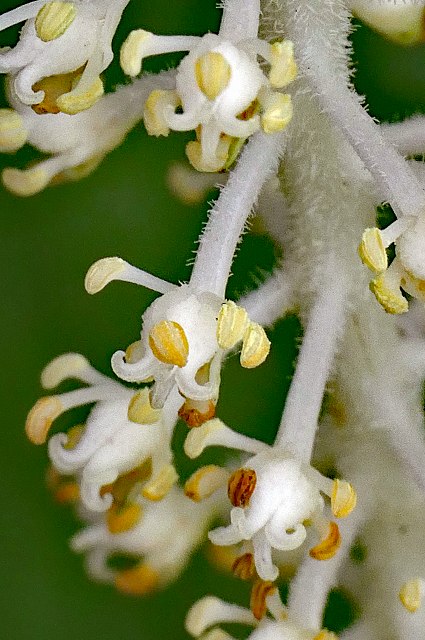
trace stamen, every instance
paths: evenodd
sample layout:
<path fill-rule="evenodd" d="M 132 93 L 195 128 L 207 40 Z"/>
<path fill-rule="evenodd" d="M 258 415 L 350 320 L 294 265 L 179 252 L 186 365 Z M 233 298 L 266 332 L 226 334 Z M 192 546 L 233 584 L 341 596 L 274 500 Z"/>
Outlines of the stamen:
<path fill-rule="evenodd" d="M 177 366 L 181 368 L 186 365 L 189 353 L 189 344 L 183 327 L 178 323 L 173 321 L 163 320 L 154 326 L 150 332 L 149 337 L 149 345 L 155 357 L 163 363 Z"/>
<path fill-rule="evenodd" d="M 269 93 L 267 97 L 261 100 L 261 104 L 263 111 L 261 118 L 261 125 L 263 130 L 267 135 L 281 131 L 287 127 L 291 120 L 293 115 L 292 97 L 288 94 L 274 93 Z"/>
<path fill-rule="evenodd" d="M 195 502 L 199 502 L 209 497 L 217 490 L 226 485 L 229 474 L 225 469 L 216 465 L 207 465 L 199 469 L 186 481 L 184 489 L 185 495 Z"/>
<path fill-rule="evenodd" d="M 253 586 L 251 593 L 250 604 L 250 608 L 254 616 L 257 620 L 261 620 L 265 616 L 267 609 L 267 597 L 271 595 L 276 591 L 276 587 L 273 582 L 268 581 L 258 580 Z"/>
<path fill-rule="evenodd" d="M 68 482 L 60 485 L 54 492 L 54 500 L 60 504 L 72 504 L 77 502 L 80 498 L 79 485 L 75 482 Z"/>
<path fill-rule="evenodd" d="M 402 604 L 409 612 L 414 613 L 418 610 L 421 605 L 422 600 L 424 593 L 424 589 L 425 581 L 419 578 L 415 578 L 405 583 L 402 587 L 399 593 L 399 597 Z"/>
<path fill-rule="evenodd" d="M 207 97 L 211 101 L 215 100 L 227 86 L 231 77 L 231 67 L 221 53 L 217 52 L 211 51 L 199 57 L 195 64 L 195 75 L 197 84 L 200 89 Z"/>
<path fill-rule="evenodd" d="M 377 300 L 388 314 L 400 314 L 408 311 L 408 302 L 402 294 L 400 290 L 401 282 L 401 275 L 397 264 L 397 260 L 394 260 L 390 267 L 383 273 L 370 282 L 370 288 Z"/>
<path fill-rule="evenodd" d="M 160 581 L 160 577 L 157 571 L 147 564 L 141 564 L 136 567 L 118 573 L 115 578 L 115 585 L 117 590 L 128 595 L 141 596 L 150 593 L 156 589 Z"/>
<path fill-rule="evenodd" d="M 140 505 L 133 503 L 122 506 L 115 504 L 112 504 L 107 513 L 106 520 L 109 532 L 113 534 L 117 534 L 122 533 L 131 529 L 137 524 L 142 516 L 142 509 Z"/>
<path fill-rule="evenodd" d="M 336 479 L 333 483 L 333 488 L 331 496 L 331 507 L 334 516 L 338 518 L 345 518 L 354 510 L 357 500 L 357 495 L 351 484 L 345 481 Z"/>
<path fill-rule="evenodd" d="M 148 41 L 154 37 L 152 33 L 141 29 L 139 29 L 131 32 L 122 46 L 120 52 L 120 65 L 125 74 L 133 77 L 137 75 L 141 72 L 142 61 L 144 57 L 143 50 Z"/>
<path fill-rule="evenodd" d="M 63 444 L 63 448 L 67 450 L 73 450 L 77 445 L 81 439 L 85 429 L 85 425 L 75 425 L 69 429 L 66 435 L 67 439 L 65 443 Z"/>
<path fill-rule="evenodd" d="M 23 147 L 27 140 L 28 133 L 24 125 L 23 119 L 17 112 L 12 109 L 5 108 L 0 110 L 0 152 L 5 153 L 12 153 Z"/>
<path fill-rule="evenodd" d="M 142 495 L 146 498 L 152 501 L 157 501 L 161 500 L 166 496 L 177 481 L 179 477 L 173 465 L 169 464 L 163 467 L 143 488 Z"/>
<path fill-rule="evenodd" d="M 15 194 L 24 197 L 29 197 L 39 192 L 45 188 L 49 182 L 51 176 L 43 169 L 36 166 L 32 169 L 25 170 L 21 170 L 13 168 L 6 168 L 3 170 L 2 177 L 3 183 L 6 188 Z"/>
<path fill-rule="evenodd" d="M 288 40 L 284 40 L 286 41 L 273 43 L 270 47 L 271 67 L 269 75 L 269 80 L 272 87 L 277 88 L 283 88 L 295 80 L 298 71 L 294 56 L 294 46 L 292 42 Z"/>
<path fill-rule="evenodd" d="M 227 166 L 231 146 L 234 139 L 231 137 L 226 135 L 222 135 L 219 140 L 215 150 L 215 154 L 213 158 L 205 159 L 202 144 L 197 141 L 191 141 L 186 146 L 186 155 L 190 163 L 197 171 L 202 172 L 213 173 L 221 171 Z"/>
<path fill-rule="evenodd" d="M 198 401 L 190 399 L 186 399 L 184 403 L 178 412 L 178 416 L 185 422 L 189 428 L 197 428 L 206 422 L 214 418 L 216 411 L 216 404 L 210 400 L 208 401 Z"/>
<path fill-rule="evenodd" d="M 216 628 L 207 632 L 207 633 L 202 636 L 201 640 L 235 640 L 234 638 L 224 631 L 218 628 Z"/>
<path fill-rule="evenodd" d="M 26 420 L 25 429 L 27 436 L 32 443 L 38 445 L 44 444 L 48 433 L 54 420 L 64 412 L 65 408 L 59 397 L 54 396 L 50 396 L 39 399 L 29 413 Z"/>
<path fill-rule="evenodd" d="M 250 499 L 255 489 L 257 480 L 256 472 L 252 469 L 243 468 L 234 472 L 230 477 L 228 484 L 228 496 L 231 503 L 234 507 L 248 507 Z"/>
<path fill-rule="evenodd" d="M 32 88 L 35 93 L 41 91 L 45 94 L 41 103 L 30 105 L 34 112 L 40 115 L 49 113 L 56 114 L 61 111 L 57 103 L 60 96 L 71 91 L 75 82 L 80 79 L 83 68 L 83 67 L 67 74 L 57 75 L 46 77 L 34 84 Z"/>
<path fill-rule="evenodd" d="M 143 345 L 141 339 L 130 344 L 127 348 L 125 352 L 125 359 L 126 363 L 131 364 L 137 363 L 142 358 L 143 354 Z M 153 380 L 148 380 L 151 381 Z"/>
<path fill-rule="evenodd" d="M 71 2 L 54 1 L 52 2 L 47 2 L 44 6 L 38 13 L 35 20 L 35 29 L 38 37 L 45 42 L 49 42 L 58 38 L 65 32 L 75 19 L 77 12 L 75 5 Z"/>
<path fill-rule="evenodd" d="M 269 448 L 264 443 L 235 432 L 224 424 L 221 420 L 216 418 L 207 422 L 198 428 L 190 431 L 187 436 L 184 445 L 184 450 L 187 456 L 192 459 L 198 457 L 204 450 L 207 446 L 225 446 L 229 448 L 233 448 L 252 453 L 258 453 L 263 450 Z"/>
<path fill-rule="evenodd" d="M 335 522 L 329 522 L 329 527 L 327 536 L 317 545 L 309 550 L 309 555 L 316 560 L 327 560 L 332 558 L 338 550 L 341 544 L 341 538 L 338 526 Z"/>
<path fill-rule="evenodd" d="M 218 316 L 217 327 L 217 341 L 221 349 L 231 349 L 243 338 L 249 324 L 249 320 L 248 315 L 245 309 L 237 305 L 232 301 L 227 301 L 222 305 Z"/>
<path fill-rule="evenodd" d="M 338 636 L 332 632 L 329 631 L 325 629 L 318 634 L 314 636 L 313 640 L 338 640 Z"/>
<path fill-rule="evenodd" d="M 103 83 L 100 77 L 97 77 L 89 87 L 83 92 L 71 92 L 61 95 L 57 100 L 57 104 L 61 112 L 70 115 L 75 115 L 92 107 L 104 94 L 104 88 Z"/>
<path fill-rule="evenodd" d="M 67 353 L 56 358 L 47 365 L 42 372 L 41 377 L 41 383 L 44 389 L 52 389 L 58 386 L 64 380 L 71 377 L 79 378 L 81 373 L 85 370 L 91 367 L 89 362 L 85 357 L 80 354 L 74 353 Z"/>
<path fill-rule="evenodd" d="M 214 625 L 221 622 L 231 622 L 252 625 L 256 623 L 255 619 L 250 611 L 242 607 L 225 602 L 213 596 L 206 596 L 194 604 L 189 611 L 186 618 L 185 626 L 188 633 L 195 637 L 199 637 L 205 630 Z"/>
<path fill-rule="evenodd" d="M 242 349 L 240 357 L 240 362 L 243 368 L 254 368 L 262 364 L 269 354 L 271 344 L 263 328 L 258 323 L 251 323 L 244 335 Z"/>
<path fill-rule="evenodd" d="M 381 231 L 377 228 L 369 228 L 364 231 L 361 242 L 358 249 L 359 254 L 362 261 L 369 269 L 377 274 L 384 272 L 388 267 L 388 260 Z"/>
<path fill-rule="evenodd" d="M 175 285 L 167 282 L 135 267 L 118 257 L 108 257 L 96 261 L 89 269 L 85 278 L 85 285 L 86 291 L 90 294 L 94 294 L 99 292 L 111 282 L 117 280 L 137 284 L 145 287 L 159 293 L 165 293 L 175 288 Z"/>
<path fill-rule="evenodd" d="M 170 109 L 173 113 L 180 104 L 180 99 L 175 91 L 158 89 L 153 91 L 146 100 L 144 108 L 143 117 L 145 127 L 148 134 L 156 136 L 168 136 L 170 131 L 165 114 Z"/>
<path fill-rule="evenodd" d="M 141 425 L 146 425 L 158 423 L 162 414 L 162 410 L 152 408 L 150 401 L 149 391 L 146 387 L 137 392 L 130 401 L 128 408 L 128 419 L 131 421 Z"/>
<path fill-rule="evenodd" d="M 256 571 L 255 566 L 254 557 L 252 553 L 246 553 L 237 558 L 234 562 L 232 566 L 232 571 L 235 576 L 243 580 L 249 580 L 254 577 Z"/>

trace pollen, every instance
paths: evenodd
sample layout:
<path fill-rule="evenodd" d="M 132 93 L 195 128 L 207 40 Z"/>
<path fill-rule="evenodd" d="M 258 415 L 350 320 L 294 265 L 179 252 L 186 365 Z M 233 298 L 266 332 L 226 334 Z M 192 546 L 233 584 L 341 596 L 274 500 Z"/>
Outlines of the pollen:
<path fill-rule="evenodd" d="M 71 92 L 61 95 L 57 100 L 57 104 L 61 112 L 70 115 L 74 115 L 90 108 L 104 95 L 104 84 L 99 76 L 86 91 L 81 93 L 75 93 Z"/>
<path fill-rule="evenodd" d="M 212 101 L 216 99 L 227 87 L 231 77 L 231 68 L 229 64 L 225 59 L 221 53 L 211 51 L 197 58 L 195 66 L 195 75 L 198 86 L 207 98 Z"/>
<path fill-rule="evenodd" d="M 33 169 L 23 170 L 12 168 L 5 168 L 2 175 L 3 182 L 6 188 L 15 194 L 24 197 L 29 197 L 41 191 L 46 187 L 50 180 L 50 176 L 44 169 L 35 167 Z"/>
<path fill-rule="evenodd" d="M 262 105 L 264 110 L 261 119 L 261 125 L 264 132 L 268 134 L 279 132 L 286 128 L 293 116 L 293 109 L 291 96 L 288 94 L 274 93 L 264 101 Z"/>
<path fill-rule="evenodd" d="M 44 91 L 44 98 L 42 102 L 31 106 L 34 112 L 40 115 L 45 114 L 56 114 L 60 112 L 60 109 L 57 103 L 60 96 L 71 91 L 74 85 L 75 80 L 80 78 L 83 67 L 75 71 L 65 74 L 55 75 L 46 77 L 33 85 L 32 89 L 35 91 Z"/>
<path fill-rule="evenodd" d="M 182 367 L 186 365 L 189 353 L 189 345 L 186 335 L 182 326 L 176 322 L 172 321 L 164 320 L 155 325 L 152 329 L 149 336 L 149 345 L 155 357 L 160 361 L 166 364 Z"/>
<path fill-rule="evenodd" d="M 415 578 L 405 583 L 400 590 L 399 595 L 400 600 L 403 605 L 410 613 L 414 613 L 418 610 L 421 605 L 423 594 L 423 581 L 419 578 Z"/>
<path fill-rule="evenodd" d="M 128 504 L 121 506 L 114 503 L 108 510 L 106 518 L 108 529 L 113 534 L 117 534 L 122 533 L 131 529 L 138 523 L 142 515 L 142 509 L 140 505 L 136 504 Z"/>
<path fill-rule="evenodd" d="M 294 81 L 297 75 L 297 65 L 294 56 L 294 46 L 292 42 L 288 40 L 284 40 L 286 41 L 273 43 L 270 48 L 271 52 L 271 66 L 269 76 L 269 80 L 272 87 L 277 88 L 282 88 Z"/>
<path fill-rule="evenodd" d="M 117 590 L 128 595 L 141 596 L 150 593 L 156 589 L 159 583 L 159 576 L 158 572 L 147 564 L 141 564 L 135 567 L 118 573 L 115 578 L 115 585 Z"/>
<path fill-rule="evenodd" d="M 152 38 L 153 34 L 150 32 L 140 29 L 131 32 L 122 46 L 120 53 L 120 65 L 125 74 L 133 77 L 137 75 L 141 72 L 141 62 L 143 58 L 143 49 Z"/>
<path fill-rule="evenodd" d="M 327 560 L 332 558 L 338 550 L 341 544 L 341 538 L 338 526 L 336 523 L 330 521 L 329 526 L 328 535 L 317 545 L 309 550 L 309 555 L 316 560 Z"/>
<path fill-rule="evenodd" d="M 176 91 L 158 90 L 153 90 L 145 102 L 143 117 L 145 127 L 148 134 L 158 137 L 161 136 L 167 137 L 170 131 L 164 115 L 164 110 L 168 107 L 173 111 L 179 106 L 180 102 Z"/>
<path fill-rule="evenodd" d="M 250 608 L 254 616 L 257 620 L 261 620 L 265 616 L 267 609 L 267 597 L 275 593 L 276 587 L 273 582 L 268 581 L 258 580 L 253 586 L 251 593 L 250 604 Z"/>
<path fill-rule="evenodd" d="M 217 327 L 217 341 L 221 349 L 229 349 L 234 347 L 238 342 L 242 340 L 249 324 L 248 314 L 245 309 L 237 305 L 232 301 L 227 301 L 222 305 L 218 316 Z"/>
<path fill-rule="evenodd" d="M 334 517 L 343 518 L 348 516 L 355 508 L 357 500 L 357 495 L 354 489 L 350 483 L 336 479 L 333 483 L 333 488 L 331 498 L 331 506 Z"/>
<path fill-rule="evenodd" d="M 386 273 L 386 271 L 370 282 L 370 288 L 378 301 L 387 313 L 392 314 L 401 314 L 408 311 L 408 301 L 401 293 L 400 288 L 389 287 L 385 277 Z"/>
<path fill-rule="evenodd" d="M 251 323 L 244 335 L 242 349 L 240 357 L 240 362 L 243 368 L 254 368 L 262 364 L 269 354 L 271 344 L 263 328 L 258 323 Z"/>
<path fill-rule="evenodd" d="M 232 566 L 232 571 L 235 576 L 243 580 L 249 580 L 254 577 L 255 573 L 255 566 L 254 557 L 252 553 L 245 553 L 237 558 L 234 562 Z"/>
<path fill-rule="evenodd" d="M 68 450 L 72 450 L 77 446 L 81 439 L 85 429 L 84 425 L 76 425 L 70 428 L 67 433 L 67 442 L 63 445 L 64 449 Z"/>
<path fill-rule="evenodd" d="M 251 469 L 243 468 L 234 472 L 231 476 L 228 482 L 228 496 L 231 503 L 234 507 L 248 507 L 250 499 L 255 489 L 257 478 L 255 470 Z"/>
<path fill-rule="evenodd" d="M 216 408 L 215 403 L 210 400 L 208 401 L 198 401 L 190 399 L 186 399 L 184 403 L 178 412 L 178 416 L 185 422 L 189 428 L 197 428 L 209 420 L 215 417 Z"/>
<path fill-rule="evenodd" d="M 97 293 L 106 287 L 111 282 L 117 278 L 126 268 L 125 262 L 120 257 L 108 257 L 96 261 L 89 269 L 85 278 L 85 289 L 90 295 Z"/>
<path fill-rule="evenodd" d="M 234 138 L 224 135 L 219 140 L 215 153 L 215 158 L 206 162 L 203 157 L 203 152 L 201 143 L 198 141 L 190 141 L 186 146 L 186 155 L 190 163 L 195 170 L 202 172 L 212 173 L 222 171 L 228 164 L 230 148 Z M 233 163 L 235 158 L 231 159 Z"/>
<path fill-rule="evenodd" d="M 28 414 L 25 426 L 25 430 L 28 438 L 34 444 L 40 445 L 45 443 L 48 432 L 54 420 L 63 413 L 64 409 L 63 405 L 59 398 L 55 396 L 40 398 Z"/>
<path fill-rule="evenodd" d="M 152 501 L 158 501 L 163 499 L 167 495 L 178 479 L 178 475 L 173 465 L 169 464 L 163 467 L 143 488 L 142 495 L 146 498 Z"/>
<path fill-rule="evenodd" d="M 41 384 L 46 389 L 51 389 L 56 387 L 64 380 L 69 377 L 78 377 L 79 373 L 90 366 L 88 360 L 82 355 L 75 353 L 67 353 L 56 358 L 45 367 L 41 375 Z"/>
<path fill-rule="evenodd" d="M 184 489 L 185 495 L 195 502 L 199 502 L 211 496 L 218 489 L 225 486 L 228 480 L 229 473 L 226 470 L 219 466 L 211 464 L 200 468 L 186 481 Z"/>
<path fill-rule="evenodd" d="M 35 20 L 35 29 L 38 37 L 45 42 L 49 42 L 58 38 L 66 31 L 73 22 L 77 14 L 77 10 L 73 2 L 67 2 L 53 1 L 45 4 L 38 13 Z"/>
<path fill-rule="evenodd" d="M 79 500 L 80 496 L 79 487 L 76 482 L 67 482 L 60 485 L 54 492 L 54 500 L 60 504 L 71 504 L 75 503 Z"/>
<path fill-rule="evenodd" d="M 363 263 L 372 271 L 377 274 L 383 273 L 388 267 L 388 260 L 381 232 L 378 228 L 369 228 L 364 231 L 361 242 L 358 248 L 359 255 Z"/>
<path fill-rule="evenodd" d="M 128 408 L 128 418 L 129 420 L 138 424 L 145 425 L 157 423 L 161 417 L 161 410 L 153 409 L 150 402 L 149 394 L 149 390 L 145 388 L 137 392 L 130 401 Z"/>
<path fill-rule="evenodd" d="M 22 147 L 26 143 L 28 134 L 21 116 L 15 111 L 12 109 L 4 108 L 0 110 L 0 152 L 5 153 L 11 153 L 16 151 Z"/>

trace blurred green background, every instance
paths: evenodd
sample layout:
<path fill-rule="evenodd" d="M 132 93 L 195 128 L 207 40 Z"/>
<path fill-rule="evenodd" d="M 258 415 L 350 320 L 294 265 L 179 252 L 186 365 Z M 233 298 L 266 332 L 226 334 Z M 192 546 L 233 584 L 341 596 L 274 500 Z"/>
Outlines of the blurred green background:
<path fill-rule="evenodd" d="M 124 145 L 112 153 L 95 173 L 83 181 L 54 187 L 30 199 L 19 199 L 1 190 L 1 272 L 2 328 L 0 353 L 4 354 L 1 444 L 2 495 L 0 561 L 0 637 L 9 640 L 81 640 L 97 637 L 107 640 L 186 638 L 182 623 L 186 610 L 200 596 L 212 592 L 225 598 L 247 603 L 248 586 L 216 572 L 207 564 L 201 550 L 178 582 L 164 592 L 145 599 L 125 598 L 110 587 L 89 583 L 80 558 L 70 553 L 67 540 L 79 525 L 68 509 L 54 504 L 43 482 L 47 463 L 46 449 L 28 444 L 22 431 L 26 414 L 41 393 L 38 381 L 41 368 L 53 357 L 65 351 L 81 351 L 99 368 L 107 373 L 111 354 L 139 337 L 140 316 L 154 295 L 133 285 L 114 284 L 93 298 L 84 293 L 83 279 L 89 265 L 100 257 L 118 255 L 157 275 L 176 282 L 187 279 L 191 270 L 187 265 L 206 216 L 207 204 L 186 208 L 168 193 L 165 176 L 170 162 L 184 158 L 185 135 L 175 134 L 160 140 L 147 137 L 141 124 L 130 134 Z M 266 364 L 257 371 L 243 371 L 232 358 L 224 371 L 219 411 L 222 418 L 236 428 L 270 441 L 276 428 L 291 374 L 300 327 L 293 317 L 279 323 L 273 333 L 273 350 Z M 354 33 L 356 80 L 359 92 L 367 96 L 371 113 L 381 119 L 395 119 L 425 108 L 425 46 L 405 49 L 390 44 L 363 26 Z M 153 4 L 133 0 L 127 9 L 116 37 L 117 48 L 131 28 L 140 27 L 159 33 L 201 33 L 217 30 L 220 12 L 215 7 L 215 0 L 157 0 Z M 268 237 L 253 233 L 246 236 L 237 257 L 228 295 L 240 294 L 253 286 L 261 273 L 269 272 L 278 254 Z M 26 149 L 15 157 L 1 156 L 0 166 L 23 166 L 34 154 Z M 124 80 L 115 61 L 107 75 L 110 86 Z M 171 59 L 148 60 L 145 67 L 153 71 L 167 65 Z M 13 44 L 17 29 L 1 35 L 1 45 Z M 57 429 L 76 422 L 77 413 L 57 424 Z M 3 12 L 20 3 L 1 1 L 0 7 Z M 176 438 L 179 446 L 186 430 L 180 424 Z M 191 467 L 180 459 L 183 474 Z"/>

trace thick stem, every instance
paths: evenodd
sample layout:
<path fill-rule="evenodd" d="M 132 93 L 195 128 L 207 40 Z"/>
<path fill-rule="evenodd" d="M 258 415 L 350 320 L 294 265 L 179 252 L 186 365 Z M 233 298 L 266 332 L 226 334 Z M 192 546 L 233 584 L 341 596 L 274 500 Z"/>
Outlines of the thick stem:
<path fill-rule="evenodd" d="M 219 35 L 225 39 L 228 39 L 234 42 L 244 39 L 257 37 L 259 25 L 260 7 L 260 0 L 225 0 L 223 8 L 223 13 L 219 33 Z"/>

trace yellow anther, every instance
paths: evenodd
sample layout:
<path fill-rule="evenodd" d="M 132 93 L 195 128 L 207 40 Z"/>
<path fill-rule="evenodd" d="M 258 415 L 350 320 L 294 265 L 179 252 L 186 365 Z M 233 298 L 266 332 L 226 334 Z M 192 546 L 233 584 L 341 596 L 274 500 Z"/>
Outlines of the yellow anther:
<path fill-rule="evenodd" d="M 292 118 L 293 114 L 293 109 L 291 96 L 288 94 L 274 93 L 267 97 L 262 104 L 264 110 L 261 119 L 261 125 L 264 132 L 269 134 L 271 133 L 275 133 L 284 129 L 288 125 Z"/>
<path fill-rule="evenodd" d="M 332 632 L 329 631 L 325 629 L 320 632 L 320 633 L 315 636 L 314 636 L 313 640 L 338 640 L 338 636 Z"/>
<path fill-rule="evenodd" d="M 184 403 L 178 412 L 178 416 L 185 422 L 189 428 L 199 428 L 201 425 L 215 417 L 216 407 L 214 402 L 210 400 L 208 401 L 199 401 L 190 399 L 186 399 Z"/>
<path fill-rule="evenodd" d="M 5 108 L 0 110 L 0 152 L 5 153 L 14 152 L 21 148 L 26 143 L 28 134 L 27 130 L 26 130 L 21 116 L 17 112 L 12 109 Z"/>
<path fill-rule="evenodd" d="M 70 377 L 79 377 L 79 374 L 90 366 L 88 360 L 80 354 L 74 353 L 68 353 L 60 356 L 51 361 L 43 370 L 41 376 L 41 384 L 46 389 L 51 389 L 56 387 L 64 380 Z"/>
<path fill-rule="evenodd" d="M 388 260 L 381 232 L 378 228 L 368 228 L 363 232 L 362 240 L 358 248 L 358 252 L 362 261 L 369 269 L 377 274 L 383 273 L 388 267 Z"/>
<path fill-rule="evenodd" d="M 186 146 L 186 154 L 190 163 L 197 171 L 211 173 L 218 172 L 224 169 L 227 163 L 231 144 L 234 139 L 229 136 L 222 136 L 219 141 L 216 151 L 215 157 L 213 161 L 205 162 L 202 152 L 202 144 L 198 141 L 191 141 Z"/>
<path fill-rule="evenodd" d="M 317 545 L 309 550 L 309 555 L 316 560 L 327 560 L 332 558 L 338 550 L 341 544 L 341 538 L 338 526 L 336 523 L 330 521 L 329 526 L 328 535 Z"/>
<path fill-rule="evenodd" d="M 116 279 L 126 268 L 126 264 L 120 257 L 111 257 L 98 260 L 90 267 L 86 275 L 84 284 L 86 290 L 89 294 L 93 294 L 97 293 L 107 286 L 111 282 Z"/>
<path fill-rule="evenodd" d="M 244 335 L 242 349 L 240 357 L 240 362 L 243 368 L 254 368 L 262 364 L 269 354 L 271 344 L 263 328 L 258 323 L 250 323 L 250 324 Z"/>
<path fill-rule="evenodd" d="M 145 388 L 138 391 L 131 399 L 128 408 L 128 419 L 131 421 L 141 425 L 145 425 L 157 423 L 161 417 L 161 410 L 152 408 L 149 396 L 149 390 Z"/>
<path fill-rule="evenodd" d="M 252 553 L 246 553 L 241 556 L 237 558 L 234 562 L 232 566 L 232 571 L 235 576 L 243 580 L 250 580 L 254 576 L 256 571 L 255 566 L 254 558 Z"/>
<path fill-rule="evenodd" d="M 267 612 L 267 604 L 266 599 L 276 591 L 276 586 L 272 582 L 268 581 L 258 580 L 253 586 L 251 593 L 250 604 L 250 608 L 254 616 L 257 620 L 261 620 Z"/>
<path fill-rule="evenodd" d="M 231 77 L 231 67 L 221 53 L 210 51 L 199 57 L 196 62 L 195 67 L 195 75 L 198 86 L 202 92 L 210 100 L 215 100 L 220 94 L 227 87 Z"/>
<path fill-rule="evenodd" d="M 164 115 L 164 111 L 171 106 L 174 111 L 179 106 L 180 102 L 178 95 L 175 91 L 163 90 L 153 90 L 145 102 L 143 117 L 146 130 L 149 135 L 160 136 L 168 136 L 170 130 Z"/>
<path fill-rule="evenodd" d="M 22 170 L 11 168 L 7 168 L 3 170 L 2 179 L 5 187 L 13 193 L 20 196 L 25 197 L 31 196 L 41 191 L 46 187 L 50 180 L 50 177 L 44 169 L 35 167 L 27 170 Z"/>
<path fill-rule="evenodd" d="M 84 66 L 78 69 L 69 73 L 45 77 L 33 85 L 32 89 L 36 92 L 39 91 L 44 91 L 44 98 L 41 102 L 32 106 L 33 111 L 38 114 L 56 114 L 61 111 L 57 103 L 58 98 L 62 95 L 71 91 L 75 83 L 81 76 Z"/>
<path fill-rule="evenodd" d="M 186 335 L 182 326 L 176 322 L 172 321 L 164 320 L 155 325 L 152 329 L 149 335 L 149 345 L 155 357 L 162 362 L 171 365 L 182 367 L 186 365 L 189 353 L 189 345 Z"/>
<path fill-rule="evenodd" d="M 64 409 L 63 405 L 59 398 L 55 396 L 50 396 L 39 399 L 29 413 L 26 420 L 25 429 L 27 436 L 32 443 L 39 445 L 44 444 L 49 430 L 54 420 L 63 413 Z"/>
<path fill-rule="evenodd" d="M 229 474 L 225 469 L 216 465 L 207 465 L 199 469 L 186 481 L 184 489 L 185 495 L 195 502 L 199 502 L 209 497 L 218 489 L 226 485 Z"/>
<path fill-rule="evenodd" d="M 158 572 L 147 564 L 141 564 L 135 567 L 118 573 L 115 578 L 115 585 L 117 590 L 128 595 L 141 596 L 152 592 L 158 585 L 160 581 Z"/>
<path fill-rule="evenodd" d="M 207 548 L 207 556 L 208 560 L 214 567 L 220 571 L 228 573 L 232 571 L 233 564 L 238 558 L 237 550 L 236 546 L 222 547 L 210 543 Z"/>
<path fill-rule="evenodd" d="M 134 363 L 138 362 L 141 358 L 143 354 L 143 348 L 142 341 L 138 340 L 130 344 L 127 348 L 125 352 L 125 359 L 127 363 Z"/>
<path fill-rule="evenodd" d="M 399 593 L 399 597 L 402 604 L 409 612 L 414 613 L 418 610 L 421 605 L 423 594 L 423 581 L 419 578 L 415 578 L 405 583 L 402 587 Z"/>
<path fill-rule="evenodd" d="M 136 76 L 141 72 L 141 68 L 143 56 L 143 50 L 149 40 L 153 37 L 153 33 L 140 29 L 131 32 L 123 44 L 120 53 L 120 64 L 124 73 L 132 77 Z"/>
<path fill-rule="evenodd" d="M 74 503 L 78 501 L 80 497 L 79 487 L 77 483 L 73 482 L 68 482 L 59 486 L 54 492 L 54 497 L 55 501 L 61 504 L 69 504 Z"/>
<path fill-rule="evenodd" d="M 72 23 L 77 15 L 77 11 L 73 2 L 53 1 L 45 4 L 38 13 L 35 20 L 35 28 L 37 35 L 42 41 L 47 42 L 54 40 L 61 36 L 68 28 Z"/>
<path fill-rule="evenodd" d="M 400 289 L 389 286 L 386 278 L 385 277 L 387 272 L 385 272 L 370 282 L 370 288 L 377 300 L 385 310 L 387 313 L 394 314 L 400 314 L 408 311 L 408 302 L 404 296 L 401 293 Z"/>
<path fill-rule="evenodd" d="M 204 450 L 206 446 L 208 446 L 211 436 L 214 440 L 214 435 L 218 432 L 226 428 L 219 419 L 212 419 L 196 429 L 193 429 L 189 432 L 184 444 L 184 451 L 187 456 L 192 459 L 197 458 Z"/>
<path fill-rule="evenodd" d="M 256 487 L 257 478 L 255 470 L 246 468 L 241 468 L 232 473 L 228 481 L 228 496 L 230 501 L 233 506 L 243 508 L 248 506 L 251 497 Z"/>
<path fill-rule="evenodd" d="M 425 303 L 425 280 L 417 278 L 411 273 L 406 270 L 403 273 L 401 280 L 401 285 L 406 292 L 411 295 L 415 298 Z"/>
<path fill-rule="evenodd" d="M 357 500 L 357 495 L 351 484 L 345 481 L 336 479 L 333 483 L 333 488 L 331 498 L 331 506 L 334 517 L 343 518 L 348 516 L 355 508 Z"/>
<path fill-rule="evenodd" d="M 294 56 L 294 46 L 292 42 L 288 40 L 284 40 L 286 41 L 273 43 L 270 47 L 271 53 L 271 67 L 269 75 L 269 80 L 272 87 L 277 88 L 282 88 L 293 82 L 297 75 L 297 67 Z"/>
<path fill-rule="evenodd" d="M 80 441 L 85 429 L 85 425 L 76 425 L 70 428 L 67 433 L 67 442 L 63 445 L 65 449 L 70 450 L 74 449 Z"/>
<path fill-rule="evenodd" d="M 248 315 L 245 309 L 237 305 L 232 301 L 227 301 L 222 305 L 218 316 L 217 327 L 217 341 L 221 349 L 229 349 L 235 346 L 238 341 L 242 340 L 249 324 L 249 320 Z"/>
<path fill-rule="evenodd" d="M 149 481 L 143 488 L 142 495 L 146 498 L 152 501 L 158 501 L 162 499 L 167 495 L 178 479 L 178 475 L 172 463 L 165 466 L 153 477 Z"/>
<path fill-rule="evenodd" d="M 60 96 L 57 100 L 57 104 L 61 112 L 70 115 L 74 115 L 90 108 L 104 95 L 104 89 L 103 82 L 99 76 L 86 91 L 82 93 L 66 93 Z"/>
<path fill-rule="evenodd" d="M 131 529 L 138 523 L 142 515 L 142 509 L 140 505 L 132 503 L 122 506 L 113 504 L 108 511 L 106 519 L 109 532 L 113 534 L 117 534 L 122 533 Z"/>

